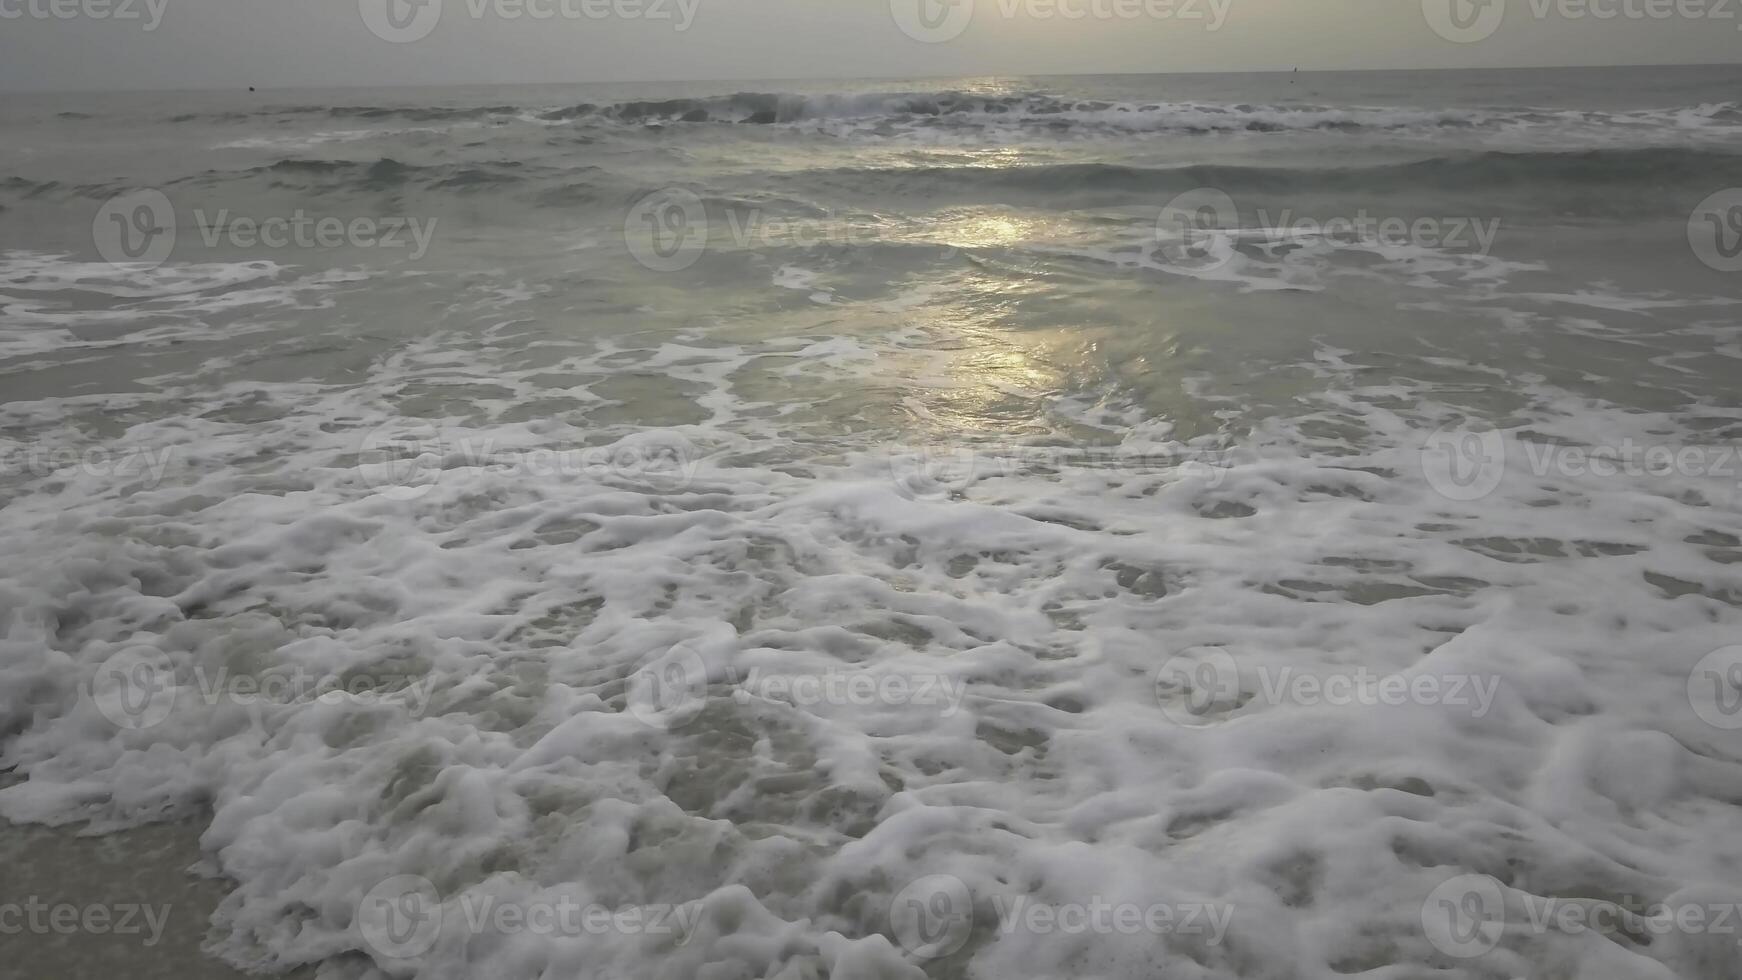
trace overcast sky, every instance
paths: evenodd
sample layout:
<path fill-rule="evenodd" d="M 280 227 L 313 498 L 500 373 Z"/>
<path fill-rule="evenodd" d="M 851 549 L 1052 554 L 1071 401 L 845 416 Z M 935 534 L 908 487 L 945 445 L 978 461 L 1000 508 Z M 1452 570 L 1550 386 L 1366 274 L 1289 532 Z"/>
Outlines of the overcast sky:
<path fill-rule="evenodd" d="M 260 87 L 1085 73 L 1736 62 L 1742 58 L 1742 0 L 0 0 L 0 90 Z"/>

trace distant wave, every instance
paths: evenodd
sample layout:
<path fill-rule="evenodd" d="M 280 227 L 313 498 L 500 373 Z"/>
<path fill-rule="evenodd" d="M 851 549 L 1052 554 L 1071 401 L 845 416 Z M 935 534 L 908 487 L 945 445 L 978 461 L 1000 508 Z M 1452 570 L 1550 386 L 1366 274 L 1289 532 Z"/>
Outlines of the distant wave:
<path fill-rule="evenodd" d="M 689 123 L 782 124 L 824 120 L 955 123 L 1023 122 L 1044 125 L 1101 125 L 1134 130 L 1165 129 L 1202 130 L 1268 130 L 1334 128 L 1378 128 L 1415 125 L 1468 126 L 1476 122 L 1468 112 L 1316 107 L 1226 106 L 1179 103 L 1133 103 L 1064 99 L 1042 94 L 984 96 L 948 91 L 932 93 L 879 93 L 855 95 L 811 95 L 746 93 L 710 98 L 579 105 L 540 114 L 546 120 L 603 120 L 634 123 L 666 122 Z"/>
<path fill-rule="evenodd" d="M 1370 191 L 1444 189 L 1497 189 L 1515 185 L 1609 185 L 1709 183 L 1714 173 L 1739 172 L 1742 156 L 1709 150 L 1656 148 L 1557 152 L 1496 152 L 1431 158 L 1406 163 L 1346 168 L 1304 168 L 1203 165 L 1168 168 L 1148 168 L 1094 163 L 1000 167 L 850 168 L 808 172 L 807 178 L 869 189 L 884 181 L 910 190 L 987 188 L 1017 190 L 1038 194 L 1092 189 L 1125 192 L 1169 192 L 1211 187 L 1233 192 Z"/>
<path fill-rule="evenodd" d="M 325 117 L 339 119 L 380 120 L 388 119 L 418 122 L 438 122 L 479 120 L 494 117 L 510 117 L 523 113 L 524 109 L 513 106 L 500 105 L 482 107 L 400 106 L 297 106 L 276 108 L 264 111 L 260 115 L 279 117 Z"/>
<path fill-rule="evenodd" d="M 56 181 L 37 182 L 18 177 L 13 177 L 0 178 L 0 194 L 22 198 L 26 198 L 49 194 L 62 186 Z"/>
<path fill-rule="evenodd" d="M 1648 127 L 1687 131 L 1713 127 L 1742 130 L 1742 104 L 1732 102 L 1618 113 L 1526 108 L 1424 109 L 1367 106 L 1228 104 L 1184 102 L 1128 102 L 1070 99 L 1038 92 L 1008 95 L 982 95 L 953 91 L 843 94 L 743 93 L 714 97 L 579 104 L 561 107 L 483 106 L 292 106 L 261 110 L 260 117 L 320 117 L 355 120 L 442 123 L 523 121 L 591 125 L 676 125 L 693 124 L 842 126 L 855 133 L 926 128 L 1010 127 L 1062 131 L 1233 133 L 1320 131 L 1362 132 L 1419 129 L 1591 126 Z M 241 117 L 228 113 L 214 116 L 181 115 L 171 121 L 237 122 Z"/>
<path fill-rule="evenodd" d="M 1718 174 L 1742 173 L 1742 155 L 1693 147 L 1551 152 L 1499 152 L 1433 157 L 1405 163 L 1343 168 L 1213 165 L 1152 168 L 1100 163 L 1044 164 L 1013 167 L 859 167 L 782 171 L 779 178 L 786 189 L 824 196 L 841 193 L 955 200 L 995 197 L 1010 202 L 1069 199 L 1079 205 L 1123 199 L 1152 201 L 1196 188 L 1217 188 L 1232 194 L 1283 195 L 1325 192 L 1381 195 L 1438 190 L 1495 192 L 1590 188 L 1618 208 L 1659 188 L 1704 187 Z M 254 182 L 313 193 L 421 192 L 467 194 L 526 190 L 541 204 L 558 206 L 629 198 L 652 189 L 632 175 L 594 166 L 549 167 L 514 160 L 416 165 L 389 158 L 365 161 L 293 157 L 241 170 L 212 170 L 165 183 L 165 188 L 229 186 Z M 0 199 L 100 198 L 122 190 L 121 185 L 72 186 L 0 176 Z"/>
<path fill-rule="evenodd" d="M 545 171 L 514 161 L 462 164 L 412 165 L 388 157 L 371 162 L 300 158 L 292 157 L 263 166 L 233 172 L 211 171 L 173 183 L 213 184 L 253 178 L 269 178 L 276 186 L 289 184 L 310 189 L 381 191 L 407 188 L 442 189 L 459 191 L 517 184 L 527 180 L 532 170 Z"/>

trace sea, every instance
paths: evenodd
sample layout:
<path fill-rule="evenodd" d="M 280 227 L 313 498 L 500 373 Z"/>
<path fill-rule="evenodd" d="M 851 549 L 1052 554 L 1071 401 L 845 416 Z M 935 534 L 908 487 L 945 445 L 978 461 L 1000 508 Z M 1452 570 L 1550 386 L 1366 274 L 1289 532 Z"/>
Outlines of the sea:
<path fill-rule="evenodd" d="M 279 974 L 436 980 L 893 980 L 1145 978 L 1176 980 L 1734 980 L 1742 952 L 1742 67 L 1729 66 L 9 95 L 0 105 L 0 845 L 0 922 L 27 975 L 78 975 L 109 942 L 135 976 Z M 75 914 L 30 918 L 81 881 Z M 143 930 L 121 930 L 121 874 Z M 180 925 L 148 935 L 159 901 Z"/>

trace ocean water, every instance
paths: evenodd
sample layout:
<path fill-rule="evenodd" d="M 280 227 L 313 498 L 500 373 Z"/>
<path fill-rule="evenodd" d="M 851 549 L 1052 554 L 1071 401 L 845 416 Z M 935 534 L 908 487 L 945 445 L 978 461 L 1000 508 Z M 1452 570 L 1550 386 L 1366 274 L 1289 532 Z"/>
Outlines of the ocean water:
<path fill-rule="evenodd" d="M 200 829 L 201 869 L 226 883 L 206 952 L 240 970 L 428 978 L 927 978 L 1735 978 L 1742 963 L 1742 68 L 1031 78 L 10 97 L 0 107 L 0 755 L 0 818 L 107 833 L 180 820 Z"/>

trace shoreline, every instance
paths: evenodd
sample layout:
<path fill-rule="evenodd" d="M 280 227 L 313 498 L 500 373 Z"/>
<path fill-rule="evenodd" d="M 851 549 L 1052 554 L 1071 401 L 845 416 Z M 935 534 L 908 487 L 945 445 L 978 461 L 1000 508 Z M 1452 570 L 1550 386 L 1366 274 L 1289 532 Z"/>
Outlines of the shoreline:
<path fill-rule="evenodd" d="M 204 950 L 212 915 L 229 892 L 229 882 L 194 871 L 204 858 L 199 843 L 201 830 L 193 821 L 160 824 L 94 836 L 81 836 L 78 825 L 49 827 L 0 821 L 0 863 L 8 869 L 0 905 L 10 913 L 4 925 L 27 941 L 6 943 L 11 952 L 7 968 L 19 976 L 75 978 L 119 975 L 134 980 L 236 980 L 262 975 L 240 971 Z M 24 781 L 12 773 L 0 773 L 0 788 Z M 312 978 L 313 968 L 282 976 Z"/>

